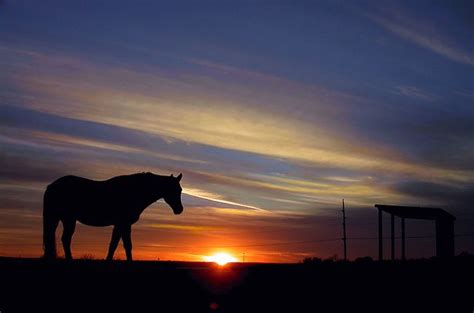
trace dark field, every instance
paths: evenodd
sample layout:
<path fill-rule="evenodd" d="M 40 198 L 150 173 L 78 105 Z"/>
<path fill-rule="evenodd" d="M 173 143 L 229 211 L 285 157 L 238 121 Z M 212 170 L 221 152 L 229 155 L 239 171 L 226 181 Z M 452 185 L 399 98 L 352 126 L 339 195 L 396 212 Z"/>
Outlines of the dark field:
<path fill-rule="evenodd" d="M 0 282 L 1 286 L 0 313 L 19 312 L 222 312 L 407 312 L 473 312 L 474 306 L 473 270 L 474 261 L 471 256 L 456 258 L 448 262 L 439 260 L 409 261 L 405 263 L 351 262 L 327 262 L 308 264 L 259 264 L 241 263 L 229 264 L 223 267 L 208 263 L 168 262 L 135 262 L 131 264 L 119 261 L 111 263 L 89 260 L 45 262 L 37 259 L 20 259 L 0 258 Z"/>

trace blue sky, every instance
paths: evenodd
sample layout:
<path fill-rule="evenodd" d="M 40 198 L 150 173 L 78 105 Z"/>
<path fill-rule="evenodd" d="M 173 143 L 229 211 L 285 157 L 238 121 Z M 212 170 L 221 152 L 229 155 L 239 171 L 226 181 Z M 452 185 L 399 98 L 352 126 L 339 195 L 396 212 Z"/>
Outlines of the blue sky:
<path fill-rule="evenodd" d="M 276 242 L 340 237 L 340 201 L 345 197 L 349 210 L 349 236 L 376 236 L 374 203 L 443 206 L 457 216 L 456 233 L 467 233 L 473 227 L 474 159 L 474 6 L 468 0 L 449 3 L 442 1 L 326 1 L 93 1 L 4 1 L 0 2 L 0 189 L 0 253 L 6 255 L 40 255 L 41 198 L 46 184 L 63 175 L 72 174 L 99 179 L 127 173 L 150 171 L 162 174 L 183 173 L 185 216 L 175 219 L 162 203 L 147 210 L 134 231 L 141 258 L 198 259 L 212 247 L 238 252 L 244 249 L 253 260 L 294 261 L 310 255 L 328 256 L 341 252 L 340 241 L 312 245 L 272 246 Z M 78 253 L 104 254 L 109 231 L 83 227 L 76 236 Z M 413 257 L 433 255 L 434 243 L 416 239 L 408 248 Z M 352 242 L 349 256 L 375 255 L 375 242 Z M 432 234 L 434 229 L 430 224 L 413 222 L 412 234 Z M 458 237 L 457 252 L 472 249 L 472 238 Z"/>

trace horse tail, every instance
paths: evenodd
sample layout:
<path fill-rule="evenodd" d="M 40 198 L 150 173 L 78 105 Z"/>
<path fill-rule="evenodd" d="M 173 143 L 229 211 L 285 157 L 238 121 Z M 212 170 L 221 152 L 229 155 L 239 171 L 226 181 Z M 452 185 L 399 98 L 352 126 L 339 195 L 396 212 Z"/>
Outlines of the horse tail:
<path fill-rule="evenodd" d="M 45 192 L 43 202 L 43 242 L 44 258 L 48 259 L 52 259 L 56 258 L 56 241 L 55 234 L 59 221 L 57 214 L 53 205 L 54 203 L 51 198 L 52 194 L 51 186 L 48 186 Z"/>

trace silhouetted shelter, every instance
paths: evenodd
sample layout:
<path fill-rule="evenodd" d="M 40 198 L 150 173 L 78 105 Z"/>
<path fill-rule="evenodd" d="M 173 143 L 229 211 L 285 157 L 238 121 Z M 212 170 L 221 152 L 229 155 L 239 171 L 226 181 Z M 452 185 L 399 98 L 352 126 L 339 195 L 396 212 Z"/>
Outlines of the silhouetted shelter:
<path fill-rule="evenodd" d="M 400 206 L 375 204 L 378 211 L 379 252 L 379 260 L 383 260 L 383 243 L 382 212 L 385 212 L 391 215 L 391 259 L 395 260 L 395 241 L 394 218 L 396 216 L 401 218 L 401 243 L 402 259 L 406 259 L 405 250 L 405 219 L 408 218 L 413 219 L 434 220 L 436 224 L 436 256 L 441 257 L 450 257 L 454 256 L 454 222 L 456 218 L 451 214 L 444 210 L 439 208 Z"/>

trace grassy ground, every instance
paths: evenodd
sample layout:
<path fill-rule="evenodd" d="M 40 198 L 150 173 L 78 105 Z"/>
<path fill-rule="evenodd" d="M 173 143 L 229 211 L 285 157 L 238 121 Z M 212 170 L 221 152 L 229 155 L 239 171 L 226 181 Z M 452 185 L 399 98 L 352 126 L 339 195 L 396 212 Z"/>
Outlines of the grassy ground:
<path fill-rule="evenodd" d="M 111 262 L 88 260 L 46 262 L 38 259 L 24 259 L 0 258 L 0 313 L 17 312 L 216 312 L 356 312 L 362 311 L 383 312 L 474 312 L 474 258 L 467 256 L 453 259 L 449 261 L 433 260 L 398 262 L 317 262 L 306 264 L 259 264 L 237 263 L 220 267 L 211 263 L 167 262 L 134 262 L 130 264 L 122 261 Z"/>

